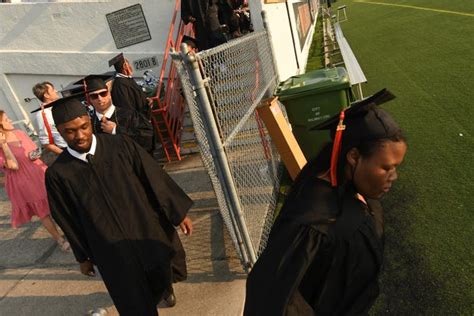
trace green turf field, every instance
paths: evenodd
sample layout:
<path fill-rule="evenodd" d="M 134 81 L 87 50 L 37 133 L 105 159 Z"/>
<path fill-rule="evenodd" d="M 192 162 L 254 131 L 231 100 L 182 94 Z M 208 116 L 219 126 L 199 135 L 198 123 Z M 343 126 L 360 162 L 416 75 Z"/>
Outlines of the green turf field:
<path fill-rule="evenodd" d="M 474 315 L 474 138 L 474 0 L 340 0 L 332 5 L 333 9 L 346 3 L 349 20 L 341 24 L 343 31 L 369 81 L 364 87 L 366 95 L 385 87 L 389 88 L 398 98 L 385 106 L 396 117 L 410 141 L 405 163 L 400 169 L 399 180 L 394 189 L 384 200 L 386 211 L 386 259 L 381 279 L 381 295 L 371 312 L 375 315 L 384 314 L 409 315 Z"/>

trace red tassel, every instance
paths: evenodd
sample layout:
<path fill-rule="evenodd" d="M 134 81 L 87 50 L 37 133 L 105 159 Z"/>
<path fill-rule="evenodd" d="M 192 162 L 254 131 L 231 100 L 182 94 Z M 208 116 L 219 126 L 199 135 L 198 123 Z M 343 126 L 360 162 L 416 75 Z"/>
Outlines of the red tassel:
<path fill-rule="evenodd" d="M 341 111 L 340 114 L 339 122 L 337 127 L 335 136 L 331 155 L 330 170 L 330 175 L 331 185 L 334 187 L 338 186 L 337 185 L 337 166 L 339 155 L 340 155 L 342 138 L 342 134 L 346 127 L 343 123 L 345 115 L 345 111 Z"/>
<path fill-rule="evenodd" d="M 88 91 L 87 93 L 88 88 L 86 82 L 86 81 L 87 80 L 83 79 L 84 90 L 86 93 L 85 92 L 86 98 L 86 100 L 88 105 L 92 105 L 92 103 L 90 101 L 90 97 Z"/>

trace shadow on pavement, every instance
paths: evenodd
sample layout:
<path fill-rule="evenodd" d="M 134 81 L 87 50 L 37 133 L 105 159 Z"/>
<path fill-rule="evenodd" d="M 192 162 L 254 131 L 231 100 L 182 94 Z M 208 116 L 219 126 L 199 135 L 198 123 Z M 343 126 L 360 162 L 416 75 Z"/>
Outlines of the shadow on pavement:
<path fill-rule="evenodd" d="M 112 306 L 113 304 L 108 294 L 100 292 L 86 295 L 54 296 L 33 296 L 7 297 L 1 300 L 0 301 L 1 315 L 76 315 L 85 315 L 90 310 L 99 307 L 108 308 Z"/>

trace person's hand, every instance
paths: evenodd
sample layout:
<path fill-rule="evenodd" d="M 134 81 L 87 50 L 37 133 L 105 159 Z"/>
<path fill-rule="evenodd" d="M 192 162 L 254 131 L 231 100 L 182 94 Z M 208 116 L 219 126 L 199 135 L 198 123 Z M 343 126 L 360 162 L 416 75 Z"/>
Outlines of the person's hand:
<path fill-rule="evenodd" d="M 188 19 L 189 22 L 194 23 L 196 20 L 197 19 L 192 16 L 189 16 Z"/>
<path fill-rule="evenodd" d="M 193 228 L 191 219 L 190 219 L 187 215 L 180 224 L 179 226 L 181 230 L 185 235 L 190 236 L 192 235 Z"/>
<path fill-rule="evenodd" d="M 34 161 L 40 158 L 41 156 L 41 150 L 38 148 L 34 150 L 29 152 L 28 155 L 30 160 L 33 161 Z"/>
<path fill-rule="evenodd" d="M 116 126 L 116 123 L 113 122 L 106 119 L 104 115 L 101 122 L 101 127 L 104 132 L 107 133 L 112 134 L 113 131 Z"/>
<path fill-rule="evenodd" d="M 80 269 L 81 273 L 87 276 L 94 277 L 95 275 L 95 271 L 92 262 L 88 260 L 85 261 L 80 263 Z"/>
<path fill-rule="evenodd" d="M 5 134 L 0 132 L 0 145 L 2 145 L 6 143 L 6 138 Z"/>

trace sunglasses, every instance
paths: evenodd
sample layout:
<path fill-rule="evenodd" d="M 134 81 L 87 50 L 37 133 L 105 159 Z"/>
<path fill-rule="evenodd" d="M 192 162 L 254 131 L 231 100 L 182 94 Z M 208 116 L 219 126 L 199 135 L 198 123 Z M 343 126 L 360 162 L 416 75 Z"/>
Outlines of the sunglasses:
<path fill-rule="evenodd" d="M 106 91 L 98 92 L 100 93 L 91 94 L 89 95 L 91 99 L 95 100 L 99 98 L 99 96 L 103 98 L 107 96 L 108 96 L 109 92 L 107 89 Z"/>

